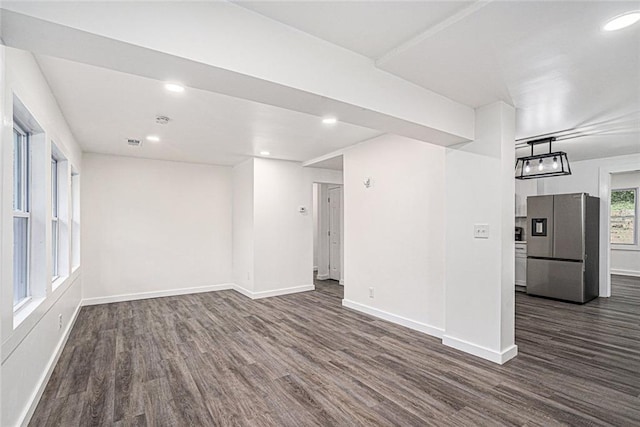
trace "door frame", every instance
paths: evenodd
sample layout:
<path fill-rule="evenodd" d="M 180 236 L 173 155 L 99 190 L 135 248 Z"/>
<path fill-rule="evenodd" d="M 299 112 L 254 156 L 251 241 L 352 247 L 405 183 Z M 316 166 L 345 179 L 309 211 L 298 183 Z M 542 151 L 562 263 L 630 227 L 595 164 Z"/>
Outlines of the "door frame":
<path fill-rule="evenodd" d="M 611 175 L 615 173 L 633 172 L 639 170 L 637 162 L 627 161 L 614 166 L 601 166 L 599 169 L 599 196 L 601 201 L 600 210 L 600 240 L 605 243 L 600 245 L 600 297 L 611 297 L 611 265 L 610 222 L 610 205 Z"/>
<path fill-rule="evenodd" d="M 310 191 L 313 191 L 313 184 L 318 184 L 317 200 L 318 212 L 318 271 L 317 280 L 324 280 L 329 279 L 329 237 L 326 232 L 322 233 L 322 221 L 326 219 L 326 229 L 328 230 L 329 205 L 327 202 L 329 187 L 341 187 L 341 209 L 340 224 L 341 228 L 340 245 L 340 261 L 341 265 L 340 272 L 340 284 L 344 285 L 344 272 L 345 268 L 344 251 L 344 186 L 342 183 L 330 182 L 325 182 L 314 180 L 310 187 Z M 322 268 L 322 264 L 326 258 L 326 274 Z"/>
<path fill-rule="evenodd" d="M 339 252 L 338 256 L 340 269 L 339 270 L 338 280 L 340 284 L 343 284 L 342 261 L 343 263 L 343 216 L 343 185 L 329 184 L 327 188 L 329 210 L 328 208 L 328 230 L 331 231 L 331 219 L 332 215 L 331 210 L 331 190 L 339 190 L 340 194 L 339 199 L 339 215 L 338 226 L 340 235 L 339 244 Z M 331 258 L 332 251 L 331 236 L 329 233 L 328 238 L 328 250 L 329 272 L 329 279 L 337 280 L 331 277 L 332 266 L 331 262 L 332 256 Z"/>

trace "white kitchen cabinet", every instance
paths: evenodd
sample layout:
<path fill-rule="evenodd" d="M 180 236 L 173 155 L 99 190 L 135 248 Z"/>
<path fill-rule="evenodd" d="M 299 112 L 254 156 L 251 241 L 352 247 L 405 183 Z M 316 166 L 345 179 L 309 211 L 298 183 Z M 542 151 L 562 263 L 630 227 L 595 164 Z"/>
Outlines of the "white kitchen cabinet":
<path fill-rule="evenodd" d="M 520 286 L 526 286 L 526 278 L 527 254 L 526 243 L 517 242 L 515 246 L 515 285 Z"/>
<path fill-rule="evenodd" d="M 527 214 L 527 197 L 536 195 L 538 194 L 537 187 L 537 179 L 530 179 L 526 180 L 515 180 L 515 217 L 525 217 Z"/>

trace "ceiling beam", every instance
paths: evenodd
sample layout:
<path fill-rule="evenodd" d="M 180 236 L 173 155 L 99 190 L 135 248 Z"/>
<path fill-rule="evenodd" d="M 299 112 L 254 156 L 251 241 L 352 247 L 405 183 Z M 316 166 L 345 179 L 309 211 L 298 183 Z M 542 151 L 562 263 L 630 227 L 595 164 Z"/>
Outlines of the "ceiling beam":
<path fill-rule="evenodd" d="M 160 80 L 176 80 L 190 87 L 224 94 L 319 116 L 334 115 L 341 121 L 442 145 L 449 145 L 470 140 L 474 138 L 474 110 L 379 69 L 368 59 L 229 3 L 137 2 L 42 2 L 3 2 L 2 25 L 2 38 L 8 46 Z"/>
<path fill-rule="evenodd" d="M 478 0 L 469 6 L 457 12 L 439 23 L 428 28 L 416 35 L 405 41 L 381 55 L 375 60 L 376 66 L 381 66 L 392 60 L 393 58 L 419 44 L 436 34 L 455 24 L 471 15 L 493 1 L 494 0 Z"/>

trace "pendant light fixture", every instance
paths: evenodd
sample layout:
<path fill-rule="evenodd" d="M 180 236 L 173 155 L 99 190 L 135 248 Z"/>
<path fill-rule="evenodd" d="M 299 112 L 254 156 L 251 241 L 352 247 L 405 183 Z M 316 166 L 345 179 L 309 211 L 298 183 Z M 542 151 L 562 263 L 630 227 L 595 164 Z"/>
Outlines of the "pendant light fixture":
<path fill-rule="evenodd" d="M 515 175 L 515 179 L 531 179 L 567 175 L 571 175 L 571 170 L 569 164 L 568 158 L 566 153 L 561 151 L 556 152 L 552 152 L 552 142 L 556 140 L 555 136 L 539 139 L 526 142 L 531 148 L 531 155 L 518 158 L 516 162 Z M 534 155 L 534 145 L 549 144 L 549 152 L 547 153 Z"/>

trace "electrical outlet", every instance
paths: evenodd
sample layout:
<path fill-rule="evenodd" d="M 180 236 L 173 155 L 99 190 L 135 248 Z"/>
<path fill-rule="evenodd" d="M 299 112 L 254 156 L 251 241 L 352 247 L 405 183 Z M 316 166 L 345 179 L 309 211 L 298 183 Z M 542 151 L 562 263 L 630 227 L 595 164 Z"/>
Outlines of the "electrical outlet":
<path fill-rule="evenodd" d="M 487 224 L 475 224 L 474 227 L 474 238 L 478 238 L 487 239 L 489 238 L 489 225 Z"/>
<path fill-rule="evenodd" d="M 369 298 L 374 298 L 374 289 L 375 288 L 371 287 L 369 289 Z"/>
<path fill-rule="evenodd" d="M 58 320 L 59 320 L 58 326 L 59 324 L 59 329 L 61 329 L 63 325 L 63 318 L 62 314 L 59 314 Z"/>

